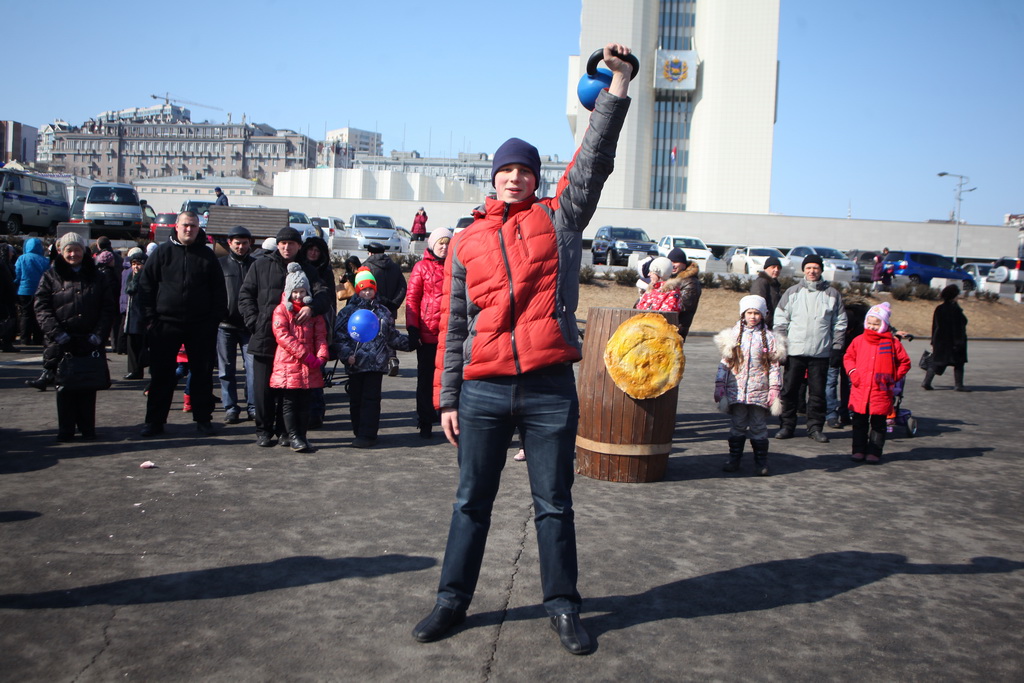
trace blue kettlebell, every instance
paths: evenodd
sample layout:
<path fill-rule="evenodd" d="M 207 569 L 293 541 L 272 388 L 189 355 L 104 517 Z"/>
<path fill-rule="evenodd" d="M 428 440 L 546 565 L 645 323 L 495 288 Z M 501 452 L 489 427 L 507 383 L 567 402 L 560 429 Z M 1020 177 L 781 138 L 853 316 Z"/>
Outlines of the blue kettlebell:
<path fill-rule="evenodd" d="M 583 106 L 589 111 L 593 111 L 599 93 L 610 86 L 613 74 L 610 70 L 597 67 L 603 57 L 603 49 L 598 49 L 590 57 L 587 64 L 586 73 L 580 78 L 577 89 L 578 98 Z M 623 58 L 632 66 L 631 80 L 635 78 L 639 72 L 639 62 L 636 56 L 632 53 Z"/>

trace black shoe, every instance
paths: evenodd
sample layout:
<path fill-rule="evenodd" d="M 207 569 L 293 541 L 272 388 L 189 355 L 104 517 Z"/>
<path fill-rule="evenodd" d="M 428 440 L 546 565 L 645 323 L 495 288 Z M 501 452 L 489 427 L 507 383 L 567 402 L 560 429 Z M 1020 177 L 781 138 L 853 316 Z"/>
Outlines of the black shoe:
<path fill-rule="evenodd" d="M 390 358 L 388 362 L 388 376 L 393 377 L 397 376 L 399 373 L 399 362 L 397 358 Z"/>
<path fill-rule="evenodd" d="M 774 438 L 782 440 L 783 439 L 789 439 L 794 437 L 794 432 L 793 428 L 789 427 L 783 427 L 775 434 Z"/>
<path fill-rule="evenodd" d="M 123 376 L 123 380 L 140 380 L 144 377 L 140 374 L 132 373 L 128 373 Z"/>
<path fill-rule="evenodd" d="M 271 436 L 267 434 L 259 434 L 256 441 L 257 446 L 262 447 L 271 447 L 275 444 Z"/>
<path fill-rule="evenodd" d="M 356 437 L 352 442 L 351 446 L 355 448 L 369 448 L 374 446 L 377 442 L 377 438 Z"/>
<path fill-rule="evenodd" d="M 420 438 L 427 439 L 432 438 L 432 425 L 421 425 L 419 428 L 419 434 Z"/>
<path fill-rule="evenodd" d="M 930 391 L 934 390 L 933 386 L 929 384 L 922 384 L 921 387 L 922 389 Z"/>
<path fill-rule="evenodd" d="M 59 442 L 68 442 L 73 441 L 74 437 L 73 433 L 68 434 L 64 433 L 58 433 L 56 440 Z"/>
<path fill-rule="evenodd" d="M 285 434 L 278 434 L 278 445 L 284 447 L 290 447 L 290 438 Z"/>
<path fill-rule="evenodd" d="M 809 433 L 807 437 L 819 443 L 829 443 L 830 439 L 819 430 L 816 430 Z"/>
<path fill-rule="evenodd" d="M 436 641 L 446 635 L 450 630 L 463 622 L 466 616 L 466 611 L 436 605 L 428 617 L 419 622 L 413 630 L 411 635 L 419 642 L 424 643 Z"/>
<path fill-rule="evenodd" d="M 46 391 L 46 387 L 52 383 L 53 383 L 55 376 L 53 372 L 49 370 L 44 370 L 39 377 L 33 380 L 25 380 L 25 385 L 31 387 L 36 388 L 41 391 Z"/>
<path fill-rule="evenodd" d="M 87 441 L 93 441 L 97 440 L 97 435 L 94 431 L 92 432 L 83 432 L 81 436 L 82 440 Z"/>
<path fill-rule="evenodd" d="M 196 421 L 196 427 L 198 432 L 205 436 L 215 436 L 215 431 L 211 421 Z"/>
<path fill-rule="evenodd" d="M 229 411 L 225 413 L 224 422 L 227 424 L 237 424 L 241 422 L 239 411 Z"/>
<path fill-rule="evenodd" d="M 17 353 L 21 350 L 13 346 L 5 346 L 0 348 L 0 352 L 7 353 Z M 396 375 L 397 373 L 397 367 L 396 369 Z"/>
<path fill-rule="evenodd" d="M 954 387 L 954 391 L 959 392 L 968 392 L 968 393 L 972 391 L 973 390 L 969 389 L 962 385 Z"/>
<path fill-rule="evenodd" d="M 163 424 L 155 423 L 146 423 L 140 433 L 140 436 L 145 437 L 151 437 L 164 433 L 164 428 Z"/>
<path fill-rule="evenodd" d="M 839 419 L 830 419 L 827 423 L 830 428 L 835 429 L 842 429 L 843 425 Z"/>
<path fill-rule="evenodd" d="M 565 613 L 550 618 L 551 627 L 559 636 L 562 646 L 572 654 L 580 655 L 589 653 L 592 648 L 590 637 L 582 625 L 578 613 Z"/>
<path fill-rule="evenodd" d="M 304 453 L 311 452 L 312 448 L 308 442 L 298 437 L 292 437 L 289 442 L 293 452 Z"/>

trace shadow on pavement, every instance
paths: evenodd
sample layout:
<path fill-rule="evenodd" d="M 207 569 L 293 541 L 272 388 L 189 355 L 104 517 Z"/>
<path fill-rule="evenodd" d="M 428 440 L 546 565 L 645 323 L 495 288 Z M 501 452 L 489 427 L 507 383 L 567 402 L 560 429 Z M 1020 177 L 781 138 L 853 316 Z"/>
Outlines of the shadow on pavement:
<path fill-rule="evenodd" d="M 182 572 L 119 581 L 76 588 L 35 593 L 0 595 L 0 609 L 38 609 L 69 608 L 98 605 L 127 605 L 224 598 L 328 582 L 355 577 L 363 578 L 426 569 L 437 563 L 435 559 L 423 556 L 390 555 L 329 559 L 316 556 L 297 556 L 267 562 Z"/>
<path fill-rule="evenodd" d="M 805 558 L 781 560 L 755 564 L 664 584 L 637 594 L 584 599 L 585 612 L 592 615 L 582 621 L 592 636 L 651 622 L 767 610 L 790 605 L 820 602 L 897 574 L 918 575 L 965 575 L 1015 572 L 1024 569 L 1024 562 L 992 557 L 975 557 L 967 564 L 912 564 L 901 554 L 842 551 L 820 554 Z M 538 604 L 511 609 L 506 613 L 495 611 L 474 615 L 467 620 L 467 627 L 496 624 L 502 621 L 537 619 L 544 613 Z"/>

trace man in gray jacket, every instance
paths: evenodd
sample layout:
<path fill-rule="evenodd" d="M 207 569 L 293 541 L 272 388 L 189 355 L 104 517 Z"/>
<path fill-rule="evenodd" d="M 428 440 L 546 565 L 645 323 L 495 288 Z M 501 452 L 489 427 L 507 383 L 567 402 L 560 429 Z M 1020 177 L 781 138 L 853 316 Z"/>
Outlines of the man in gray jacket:
<path fill-rule="evenodd" d="M 774 315 L 774 334 L 787 337 L 788 355 L 783 383 L 781 429 L 774 435 L 778 440 L 794 437 L 798 398 L 803 378 L 807 376 L 807 423 L 808 437 L 820 443 L 826 443 L 830 440 L 822 432 L 825 421 L 825 387 L 829 366 L 841 367 L 847 318 L 840 293 L 822 279 L 823 261 L 819 255 L 807 255 L 802 264 L 804 280 L 784 291 Z"/>

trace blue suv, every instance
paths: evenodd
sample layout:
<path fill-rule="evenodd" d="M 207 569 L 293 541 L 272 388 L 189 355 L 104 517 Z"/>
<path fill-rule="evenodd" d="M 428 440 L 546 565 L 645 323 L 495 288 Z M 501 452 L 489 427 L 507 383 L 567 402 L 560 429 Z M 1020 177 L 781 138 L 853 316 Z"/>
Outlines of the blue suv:
<path fill-rule="evenodd" d="M 974 288 L 974 280 L 970 274 L 956 266 L 952 260 L 939 254 L 924 252 L 900 251 L 890 251 L 885 259 L 885 263 L 892 263 L 894 275 L 906 276 L 912 284 L 929 284 L 933 278 L 957 279 L 963 281 L 963 291 L 969 291 Z"/>

